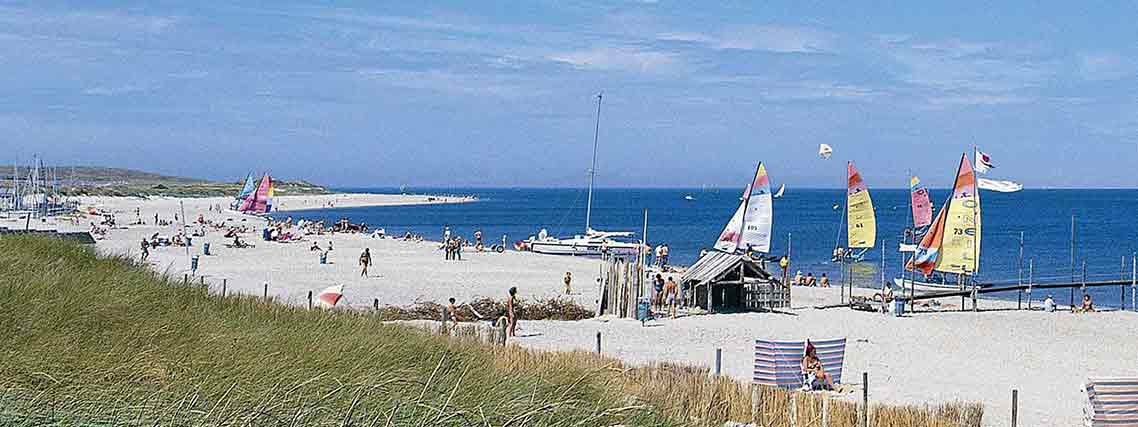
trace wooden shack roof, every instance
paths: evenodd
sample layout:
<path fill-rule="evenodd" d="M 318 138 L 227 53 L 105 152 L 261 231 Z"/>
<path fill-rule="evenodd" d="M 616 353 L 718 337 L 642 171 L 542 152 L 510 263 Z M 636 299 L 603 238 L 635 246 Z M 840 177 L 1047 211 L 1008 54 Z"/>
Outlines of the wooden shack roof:
<path fill-rule="evenodd" d="M 710 251 L 694 263 L 681 278 L 680 283 L 694 282 L 699 283 L 711 283 L 723 280 L 727 276 L 738 271 L 742 264 L 746 278 L 754 278 L 766 281 L 770 281 L 773 277 L 761 267 L 757 261 L 747 256 L 715 251 Z"/>

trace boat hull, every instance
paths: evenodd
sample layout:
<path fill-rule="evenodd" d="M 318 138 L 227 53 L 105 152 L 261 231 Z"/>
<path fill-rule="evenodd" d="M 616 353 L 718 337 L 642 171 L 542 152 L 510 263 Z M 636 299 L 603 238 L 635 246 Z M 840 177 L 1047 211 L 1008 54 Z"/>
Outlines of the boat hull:
<path fill-rule="evenodd" d="M 637 250 L 636 245 L 623 243 L 609 243 L 605 244 L 593 242 L 538 241 L 534 241 L 529 243 L 530 250 L 535 253 L 554 255 L 595 256 L 601 256 L 606 249 L 609 253 L 619 255 L 631 255 L 636 254 Z"/>
<path fill-rule="evenodd" d="M 898 287 L 902 289 L 908 289 L 912 288 L 919 291 L 935 291 L 958 290 L 961 288 L 956 284 L 946 283 L 926 282 L 918 280 L 916 281 L 910 279 L 894 278 L 893 283 Z"/>

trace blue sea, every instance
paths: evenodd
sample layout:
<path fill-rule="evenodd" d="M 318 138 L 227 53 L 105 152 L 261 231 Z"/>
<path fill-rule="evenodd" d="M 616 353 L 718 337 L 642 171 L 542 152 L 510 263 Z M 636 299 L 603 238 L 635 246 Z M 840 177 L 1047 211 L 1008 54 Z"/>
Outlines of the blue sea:
<path fill-rule="evenodd" d="M 1138 249 L 1138 189 L 1057 190 L 1029 190 L 1009 194 L 989 192 L 982 193 L 983 223 L 980 281 L 986 283 L 1014 284 L 1018 276 L 1020 238 L 1023 234 L 1024 277 L 1026 281 L 1028 260 L 1033 260 L 1036 282 L 1071 282 L 1071 217 L 1075 218 L 1075 277 L 1081 281 L 1084 261 L 1088 281 L 1119 279 L 1125 257 L 1125 279 L 1130 279 L 1130 258 Z M 478 201 L 465 204 L 331 209 L 274 214 L 331 221 L 344 217 L 399 236 L 408 231 L 439 240 L 445 226 L 468 237 L 481 228 L 486 240 L 498 241 L 504 234 L 511 243 L 534 235 L 543 227 L 556 237 L 582 233 L 585 227 L 586 190 L 580 189 L 515 189 L 451 188 L 406 190 L 423 194 L 457 194 L 478 196 Z M 648 242 L 654 245 L 668 243 L 673 264 L 687 265 L 695 261 L 701 249 L 710 248 L 739 203 L 740 189 L 619 189 L 605 188 L 594 191 L 592 228 L 609 231 L 633 231 L 640 235 L 645 209 L 648 213 Z M 774 201 L 772 254 L 784 255 L 789 244 L 792 248 L 792 270 L 830 275 L 836 283 L 840 268 L 829 261 L 831 252 L 844 233 L 841 224 L 843 189 L 788 189 L 783 197 Z M 866 254 L 865 260 L 853 266 L 853 277 L 858 286 L 880 286 L 882 256 L 888 281 L 900 274 L 903 262 L 897 247 L 910 220 L 906 189 L 871 189 L 878 225 L 878 247 Z M 1120 289 L 1114 288 L 1091 288 L 1097 305 L 1118 307 Z M 392 188 L 344 188 L 347 192 L 396 193 Z M 929 191 L 938 209 L 948 195 L 947 189 Z M 1051 290 L 1057 303 L 1068 303 L 1069 291 Z M 1049 292 L 1037 290 L 1032 299 L 1040 301 Z M 1126 306 L 1130 308 L 1130 288 L 1126 288 Z M 1001 297 L 1017 299 L 1016 293 Z"/>

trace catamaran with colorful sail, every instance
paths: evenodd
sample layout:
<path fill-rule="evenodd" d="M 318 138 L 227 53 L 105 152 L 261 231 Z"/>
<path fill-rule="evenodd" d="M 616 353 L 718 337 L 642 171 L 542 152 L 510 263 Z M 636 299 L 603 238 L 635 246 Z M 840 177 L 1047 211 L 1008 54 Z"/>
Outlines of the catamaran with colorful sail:
<path fill-rule="evenodd" d="M 249 172 L 242 188 L 231 203 L 229 208 L 236 210 L 240 207 L 246 198 L 256 190 L 257 181 L 253 174 Z"/>
<path fill-rule="evenodd" d="M 876 238 L 876 218 L 869 190 L 859 173 L 852 162 L 847 162 L 847 189 L 845 210 L 842 220 L 846 225 L 846 248 L 841 247 L 840 239 L 833 252 L 832 261 L 842 261 L 857 262 L 862 260 L 867 252 L 875 246 Z M 861 250 L 855 254 L 854 250 Z"/>
<path fill-rule="evenodd" d="M 264 214 L 270 212 L 273 205 L 274 187 L 273 182 L 270 176 L 266 173 L 262 178 L 254 191 L 244 198 L 236 210 L 245 213 Z"/>
<path fill-rule="evenodd" d="M 933 223 L 918 245 L 916 252 L 906 266 L 907 271 L 924 274 L 926 280 L 917 280 L 906 278 L 897 278 L 894 282 L 903 288 L 928 289 L 960 289 L 969 276 L 974 279 L 979 267 L 981 236 L 981 205 L 976 176 L 968 157 L 964 155 L 961 160 L 951 194 Z M 957 283 L 927 280 L 934 272 L 956 275 Z"/>
<path fill-rule="evenodd" d="M 905 239 L 900 246 L 900 251 L 904 253 L 909 253 L 916 252 L 917 246 L 915 239 L 924 234 L 924 229 L 932 223 L 932 208 L 929 195 L 927 189 L 922 185 L 918 176 L 914 175 L 910 175 L 910 191 L 909 204 L 911 212 L 911 227 L 906 230 Z M 913 241 L 909 240 L 911 237 Z"/>
<path fill-rule="evenodd" d="M 764 165 L 760 162 L 757 167 L 755 175 L 751 183 L 745 188 L 740 204 L 735 213 L 728 222 L 713 248 L 722 252 L 733 253 L 741 251 L 764 253 L 769 253 L 773 220 L 772 196 L 768 177 Z"/>

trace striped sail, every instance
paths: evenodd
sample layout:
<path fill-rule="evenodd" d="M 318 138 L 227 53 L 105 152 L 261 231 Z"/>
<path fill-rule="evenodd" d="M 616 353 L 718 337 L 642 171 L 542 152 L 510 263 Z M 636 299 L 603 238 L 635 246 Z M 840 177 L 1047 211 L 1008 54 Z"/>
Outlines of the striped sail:
<path fill-rule="evenodd" d="M 847 248 L 871 248 L 875 246 L 876 236 L 876 227 L 875 214 L 869 192 L 859 172 L 854 167 L 851 161 L 847 165 Z"/>
<path fill-rule="evenodd" d="M 254 192 L 256 188 L 257 182 L 253 175 L 250 173 L 245 181 L 244 185 L 236 197 L 238 199 L 242 200 Z"/>
<path fill-rule="evenodd" d="M 980 200 L 975 173 L 966 155 L 962 157 L 945 217 L 944 234 L 939 258 L 934 269 L 941 272 L 971 275 L 977 271 L 981 237 Z"/>
<path fill-rule="evenodd" d="M 743 219 L 747 204 L 747 199 L 750 193 L 750 186 L 748 186 L 743 195 L 741 203 L 734 214 L 726 225 L 714 247 L 717 250 L 730 253 L 734 253 L 738 248 L 741 240 Z"/>
<path fill-rule="evenodd" d="M 272 181 L 269 175 L 265 175 L 260 182 L 256 191 L 247 197 L 238 210 L 244 212 L 248 212 L 267 213 L 270 206 L 269 201 L 272 191 Z"/>
<path fill-rule="evenodd" d="M 911 205 L 914 228 L 917 229 L 930 225 L 932 221 L 932 209 L 929 195 L 927 190 L 920 182 L 918 176 L 912 176 L 910 180 Z"/>
<path fill-rule="evenodd" d="M 947 210 L 945 205 L 940 211 L 931 227 L 919 243 L 916 251 L 911 260 L 907 263 L 906 268 L 911 271 L 919 271 L 926 275 L 930 274 L 935 267 L 939 256 L 944 235 L 945 217 Z"/>
<path fill-rule="evenodd" d="M 754 180 L 750 186 L 751 192 L 747 199 L 743 222 L 742 236 L 739 243 L 739 248 L 748 249 L 762 253 L 769 253 L 770 249 L 772 221 L 773 221 L 772 196 L 768 176 L 764 165 L 760 162 L 758 166 Z"/>

